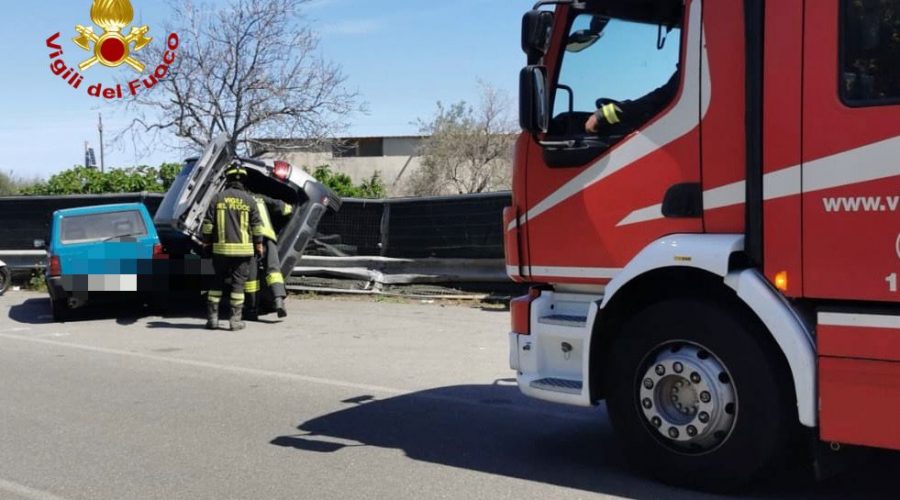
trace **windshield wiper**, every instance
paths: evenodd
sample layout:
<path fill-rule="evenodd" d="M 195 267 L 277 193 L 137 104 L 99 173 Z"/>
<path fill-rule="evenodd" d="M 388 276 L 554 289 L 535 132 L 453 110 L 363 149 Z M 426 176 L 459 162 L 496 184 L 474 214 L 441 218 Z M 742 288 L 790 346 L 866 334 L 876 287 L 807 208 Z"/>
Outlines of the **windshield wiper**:
<path fill-rule="evenodd" d="M 128 233 L 126 234 L 116 235 L 103 239 L 102 242 L 106 242 L 111 240 L 113 239 L 129 237 L 140 236 L 144 235 L 144 233 Z"/>

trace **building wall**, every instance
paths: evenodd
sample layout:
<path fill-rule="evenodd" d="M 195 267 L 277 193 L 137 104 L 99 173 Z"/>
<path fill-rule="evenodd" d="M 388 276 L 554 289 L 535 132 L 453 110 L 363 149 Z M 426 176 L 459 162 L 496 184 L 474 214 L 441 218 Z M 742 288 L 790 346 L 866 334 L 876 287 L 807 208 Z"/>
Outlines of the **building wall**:
<path fill-rule="evenodd" d="M 417 169 L 421 163 L 418 156 L 389 156 L 353 158 L 335 158 L 329 153 L 302 153 L 280 152 L 281 153 L 265 154 L 263 158 L 272 158 L 284 161 L 298 167 L 306 167 L 311 171 L 320 165 L 328 165 L 335 171 L 349 175 L 355 184 L 371 178 L 377 170 L 388 189 L 388 194 L 392 196 L 400 196 L 403 182 L 408 178 L 410 173 Z"/>
<path fill-rule="evenodd" d="M 356 183 L 369 179 L 378 171 L 391 197 L 402 195 L 403 184 L 410 174 L 421 165 L 417 150 L 423 140 L 419 137 L 385 137 L 383 141 L 383 156 L 341 157 L 335 157 L 332 152 L 282 151 L 265 154 L 262 158 L 271 158 L 286 161 L 298 167 L 305 167 L 311 170 L 320 165 L 329 165 L 333 170 L 348 175 Z"/>
<path fill-rule="evenodd" d="M 423 139 L 418 137 L 388 137 L 384 139 L 384 152 L 385 156 L 417 156 L 419 147 L 422 145 Z"/>

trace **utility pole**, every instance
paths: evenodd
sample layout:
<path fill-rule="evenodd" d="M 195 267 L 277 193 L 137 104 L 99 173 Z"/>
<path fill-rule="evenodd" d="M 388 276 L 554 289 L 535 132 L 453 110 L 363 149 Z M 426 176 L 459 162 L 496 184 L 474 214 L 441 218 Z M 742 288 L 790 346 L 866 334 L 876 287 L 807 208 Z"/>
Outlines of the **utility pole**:
<path fill-rule="evenodd" d="M 104 171 L 104 148 L 103 133 L 102 114 L 98 113 L 98 125 L 100 145 L 100 168 L 102 174 Z"/>

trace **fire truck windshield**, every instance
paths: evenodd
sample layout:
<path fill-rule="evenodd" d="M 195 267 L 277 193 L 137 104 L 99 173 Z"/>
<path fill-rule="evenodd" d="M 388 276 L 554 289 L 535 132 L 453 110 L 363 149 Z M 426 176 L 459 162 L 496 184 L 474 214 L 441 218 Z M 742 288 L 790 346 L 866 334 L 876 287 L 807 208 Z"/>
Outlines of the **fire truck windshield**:
<path fill-rule="evenodd" d="M 585 123 L 592 114 L 605 117 L 594 132 L 603 137 L 623 136 L 639 127 L 666 106 L 671 100 L 677 87 L 681 31 L 679 26 L 661 26 L 655 23 L 647 23 L 583 13 L 576 16 L 570 27 L 554 96 L 549 134 L 555 136 L 586 134 Z M 600 113 L 608 103 L 613 107 L 606 107 L 606 115 Z"/>

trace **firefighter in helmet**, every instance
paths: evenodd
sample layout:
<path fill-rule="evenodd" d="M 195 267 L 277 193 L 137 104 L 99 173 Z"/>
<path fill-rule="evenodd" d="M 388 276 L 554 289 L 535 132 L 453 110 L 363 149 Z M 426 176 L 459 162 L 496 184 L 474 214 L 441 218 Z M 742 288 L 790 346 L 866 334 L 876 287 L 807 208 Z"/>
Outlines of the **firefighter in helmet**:
<path fill-rule="evenodd" d="M 218 314 L 219 304 L 224 293 L 229 293 L 230 315 L 230 330 L 235 331 L 243 329 L 242 312 L 244 304 L 244 287 L 249 275 L 251 260 L 255 254 L 262 254 L 262 224 L 259 212 L 255 201 L 244 187 L 243 182 L 247 175 L 245 168 L 236 161 L 225 170 L 226 182 L 225 189 L 213 198 L 206 213 L 201 229 L 205 248 L 211 248 L 218 287 L 208 292 L 207 317 L 206 329 L 214 329 L 218 328 Z"/>
<path fill-rule="evenodd" d="M 259 258 L 264 265 L 257 265 L 256 261 L 251 264 L 250 276 L 245 287 L 248 305 L 248 317 L 253 320 L 258 314 L 258 294 L 260 287 L 259 271 L 261 267 L 265 269 L 265 284 L 273 293 L 275 309 L 279 318 L 287 316 L 284 300 L 287 294 L 277 247 L 277 236 L 272 223 L 271 215 L 276 214 L 283 217 L 289 216 L 293 210 L 292 205 L 276 199 L 257 193 L 252 193 L 262 221 L 261 232 L 263 239 L 263 254 Z"/>

